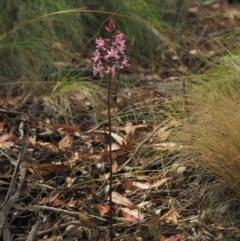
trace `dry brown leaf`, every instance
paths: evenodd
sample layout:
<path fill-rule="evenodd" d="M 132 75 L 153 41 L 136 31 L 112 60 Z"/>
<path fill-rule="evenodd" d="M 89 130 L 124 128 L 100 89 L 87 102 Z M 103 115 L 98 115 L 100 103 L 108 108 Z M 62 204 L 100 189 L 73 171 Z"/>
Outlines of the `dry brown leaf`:
<path fill-rule="evenodd" d="M 145 128 L 148 126 L 145 124 L 134 125 L 130 122 L 126 122 L 125 129 L 126 135 L 134 135 L 134 134 L 136 130 L 136 129 L 141 128 Z"/>
<path fill-rule="evenodd" d="M 107 214 L 109 214 L 110 208 L 110 207 L 105 205 L 99 204 L 97 204 L 97 208 L 101 216 L 103 216 Z"/>
<path fill-rule="evenodd" d="M 77 202 L 78 202 L 77 198 L 76 200 L 72 200 L 72 199 L 66 204 L 70 207 L 75 207 Z"/>
<path fill-rule="evenodd" d="M 71 168 L 76 164 L 77 160 L 79 160 L 79 152 L 75 151 L 77 152 L 71 153 L 72 154 L 70 158 L 69 158 L 67 162 L 68 162 L 68 163 Z"/>
<path fill-rule="evenodd" d="M 97 142 L 103 142 L 105 138 L 105 137 L 102 131 L 101 133 L 99 133 L 95 134 L 93 138 L 93 142 L 99 143 Z"/>
<path fill-rule="evenodd" d="M 66 209 L 70 211 L 75 211 L 69 207 L 65 202 L 61 200 L 56 198 L 57 199 L 54 199 L 52 203 L 53 203 L 53 206 L 62 206 L 66 208 Z"/>
<path fill-rule="evenodd" d="M 169 220 L 172 224 L 177 225 L 178 223 L 178 218 L 180 217 L 177 211 L 173 205 L 172 208 L 166 213 L 159 218 L 160 221 L 162 221 L 166 219 L 168 219 L 168 222 Z"/>
<path fill-rule="evenodd" d="M 111 136 L 118 144 L 122 145 L 126 145 L 127 143 L 125 139 L 119 135 L 115 134 L 116 133 L 111 133 Z"/>
<path fill-rule="evenodd" d="M 112 143 L 111 144 L 111 150 L 113 151 L 117 151 L 121 149 L 121 145 L 117 144 L 119 143 L 114 142 Z M 108 152 L 110 149 L 108 145 L 108 147 Z"/>
<path fill-rule="evenodd" d="M 181 240 L 182 237 L 183 239 L 183 234 L 175 234 L 177 235 L 173 235 L 168 238 L 167 238 L 163 236 L 162 237 L 164 238 L 159 240 L 163 241 L 177 241 Z"/>
<path fill-rule="evenodd" d="M 130 210 L 129 208 L 120 208 L 121 211 L 120 216 L 125 218 L 127 221 L 135 223 L 135 222 L 144 220 L 144 216 L 139 210 L 139 209 Z"/>
<path fill-rule="evenodd" d="M 128 136 L 131 132 L 132 126 L 133 124 L 132 123 L 128 121 L 127 123 L 126 121 L 125 128 L 125 132 Z"/>
<path fill-rule="evenodd" d="M 164 241 L 166 237 L 162 235 L 161 234 L 158 240 L 160 241 Z"/>
<path fill-rule="evenodd" d="M 6 124 L 6 123 L 1 121 L 0 124 L 0 130 L 1 132 L 4 128 Z"/>
<path fill-rule="evenodd" d="M 37 146 L 44 146 L 49 149 L 54 151 L 58 151 L 57 150 L 56 146 L 48 142 L 37 141 L 35 144 Z"/>
<path fill-rule="evenodd" d="M 139 207 L 137 208 L 141 208 L 147 205 L 149 207 L 153 205 L 153 204 L 152 200 L 148 201 L 145 201 L 141 203 L 140 202 L 137 206 Z"/>
<path fill-rule="evenodd" d="M 119 135 L 115 133 L 114 134 L 112 131 L 111 136 L 118 144 L 123 145 L 127 145 L 127 143 L 125 139 Z M 96 131 L 100 133 L 105 133 L 109 134 L 109 132 L 107 131 Z"/>
<path fill-rule="evenodd" d="M 133 185 L 141 189 L 146 190 L 151 188 L 151 184 L 149 183 L 143 183 L 137 182 L 133 182 Z"/>
<path fill-rule="evenodd" d="M 178 218 L 180 217 L 177 211 L 175 211 L 171 214 L 170 218 L 171 217 L 172 222 L 174 225 L 178 225 Z"/>
<path fill-rule="evenodd" d="M 44 197 L 37 203 L 40 205 L 45 205 L 47 203 L 52 203 L 56 198 L 57 200 L 57 198 L 60 194 L 61 193 L 57 191 L 53 191 L 51 194 L 51 196 Z"/>
<path fill-rule="evenodd" d="M 120 156 L 124 155 L 129 152 L 133 150 L 133 146 L 130 144 L 126 145 L 124 145 L 120 146 L 120 148 L 117 153 L 118 156 Z"/>
<path fill-rule="evenodd" d="M 112 172 L 115 172 L 118 168 L 118 164 L 114 159 L 112 166 Z"/>
<path fill-rule="evenodd" d="M 114 191 L 112 193 L 112 201 L 115 203 L 123 205 L 132 209 L 137 209 L 137 205 L 135 204 L 129 199 Z"/>
<path fill-rule="evenodd" d="M 72 142 L 72 139 L 71 138 L 67 133 L 58 143 L 59 148 L 63 148 L 70 147 Z"/>
<path fill-rule="evenodd" d="M 171 133 L 172 129 L 168 130 L 169 128 L 174 127 L 177 123 L 178 122 L 174 119 L 173 119 L 167 123 L 166 124 L 166 125 L 158 130 L 158 141 L 163 141 L 167 140 Z"/>
<path fill-rule="evenodd" d="M 29 143 L 32 143 L 30 144 L 35 145 L 36 144 L 36 140 L 31 136 L 28 137 Z"/>
<path fill-rule="evenodd" d="M 62 124 L 57 124 L 53 126 L 53 129 L 57 130 L 62 133 L 71 133 L 79 131 L 80 127 L 79 125 L 71 126 L 66 125 Z"/>
<path fill-rule="evenodd" d="M 35 164 L 34 166 L 33 164 L 33 169 L 37 170 L 38 171 L 49 172 L 53 172 L 57 174 L 62 174 L 64 172 L 71 172 L 71 168 L 70 167 L 66 165 L 63 165 L 59 164 L 61 165 L 49 164 Z"/>
<path fill-rule="evenodd" d="M 165 183 L 167 183 L 165 182 L 171 178 L 164 178 L 160 180 L 155 183 L 154 182 L 151 186 L 151 188 L 156 188 L 164 184 Z"/>
<path fill-rule="evenodd" d="M 149 127 L 145 124 L 141 124 L 137 125 L 133 125 L 131 129 L 131 134 L 134 134 L 137 129 L 140 128 L 145 128 Z"/>
<path fill-rule="evenodd" d="M 72 186 L 73 182 L 73 179 L 72 178 L 68 176 L 67 178 L 66 176 L 66 182 L 68 186 L 68 187 Z"/>
<path fill-rule="evenodd" d="M 128 190 L 134 191 L 138 189 L 137 187 L 133 185 L 131 181 L 127 179 L 124 180 L 125 185 L 125 189 Z"/>

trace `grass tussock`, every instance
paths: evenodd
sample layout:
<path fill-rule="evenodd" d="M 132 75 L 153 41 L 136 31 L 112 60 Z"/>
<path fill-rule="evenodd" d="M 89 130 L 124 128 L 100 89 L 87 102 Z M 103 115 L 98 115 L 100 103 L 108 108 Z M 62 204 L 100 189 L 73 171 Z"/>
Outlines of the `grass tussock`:
<path fill-rule="evenodd" d="M 231 189 L 235 190 L 239 196 L 240 194 L 240 181 L 239 177 L 240 173 L 240 100 L 240 83 L 239 79 L 240 69 L 240 59 L 237 51 L 225 57 L 219 59 L 215 62 L 215 66 L 207 73 L 197 78 L 195 83 L 192 87 L 193 121 L 191 124 L 191 144 L 200 154 L 200 161 L 203 166 L 210 169 L 221 177 Z"/>

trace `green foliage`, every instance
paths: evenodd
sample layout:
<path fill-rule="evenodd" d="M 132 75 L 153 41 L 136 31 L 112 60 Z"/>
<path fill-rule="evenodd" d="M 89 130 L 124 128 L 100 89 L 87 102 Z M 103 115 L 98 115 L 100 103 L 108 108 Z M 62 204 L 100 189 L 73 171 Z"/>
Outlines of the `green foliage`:
<path fill-rule="evenodd" d="M 62 78 L 69 71 L 64 67 L 59 67 L 53 62 L 56 61 L 66 63 L 71 59 L 77 62 L 79 66 L 77 75 L 85 76 L 83 59 L 91 56 L 94 45 L 95 38 L 99 36 L 103 36 L 105 23 L 109 17 L 114 16 L 117 25 L 117 29 L 125 33 L 128 40 L 128 50 L 130 55 L 139 62 L 148 66 L 152 66 L 155 62 L 164 40 L 166 41 L 165 37 L 159 33 L 164 28 L 169 28 L 168 24 L 162 20 L 164 15 L 164 8 L 157 0 L 153 0 L 145 2 L 141 0 L 119 1 L 88 1 L 84 0 L 80 1 L 74 0 L 59 1 L 37 0 L 30 4 L 28 1 L 21 0 L 10 2 L 6 1 L 2 7 L 3 13 L 0 23 L 0 75 L 3 80 L 26 78 L 33 81 L 40 80 L 57 80 Z M 54 49 L 55 43 L 62 43 L 63 49 Z"/>

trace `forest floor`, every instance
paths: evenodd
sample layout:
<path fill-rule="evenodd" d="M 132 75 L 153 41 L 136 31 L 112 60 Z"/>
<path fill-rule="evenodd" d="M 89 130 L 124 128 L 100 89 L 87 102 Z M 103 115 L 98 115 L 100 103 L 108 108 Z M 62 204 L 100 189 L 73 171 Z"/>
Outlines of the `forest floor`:
<path fill-rule="evenodd" d="M 184 44 L 186 50 L 165 48 L 154 73 L 138 66 L 137 74 L 128 73 L 114 83 L 111 112 L 112 118 L 113 180 L 113 208 L 110 212 L 108 189 L 109 166 L 107 107 L 98 103 L 106 103 L 106 96 L 99 93 L 97 101 L 91 99 L 91 95 L 85 91 L 71 90 L 63 96 L 54 98 L 46 96 L 19 95 L 13 92 L 0 99 L 0 127 L 1 131 L 0 140 L 0 201 L 1 205 L 0 220 L 3 241 L 12 240 L 92 240 L 103 241 L 109 239 L 109 212 L 113 215 L 114 240 L 131 240 L 184 241 L 217 240 L 221 241 L 240 240 L 240 209 L 239 200 L 213 172 L 204 169 L 198 164 L 197 155 L 176 137 L 184 122 L 188 120 L 187 82 L 191 79 L 185 75 L 187 69 L 193 73 L 205 73 L 209 67 L 206 61 L 222 55 L 228 42 L 234 42 L 232 38 L 238 39 L 238 35 L 228 37 L 227 33 L 239 27 L 234 17 L 235 11 L 226 10 L 227 6 L 217 2 L 205 8 L 193 7 L 188 11 L 194 19 L 188 29 L 169 33 L 169 37 Z M 100 82 L 101 88 L 105 88 L 105 82 Z M 53 88 L 60 88 L 57 83 Z M 45 88 L 49 88 L 47 82 Z"/>

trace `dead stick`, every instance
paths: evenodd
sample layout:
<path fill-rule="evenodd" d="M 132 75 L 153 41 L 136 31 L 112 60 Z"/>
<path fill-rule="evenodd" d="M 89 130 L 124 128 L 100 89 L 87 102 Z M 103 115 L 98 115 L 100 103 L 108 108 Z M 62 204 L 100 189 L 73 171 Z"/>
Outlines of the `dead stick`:
<path fill-rule="evenodd" d="M 7 217 L 12 206 L 18 201 L 20 194 L 25 178 L 27 170 L 24 166 L 20 171 L 19 182 L 19 183 L 17 188 L 15 194 L 13 194 L 18 172 L 19 170 L 22 159 L 27 149 L 28 143 L 28 139 L 27 135 L 23 134 L 23 143 L 19 157 L 16 163 L 14 171 L 8 191 L 4 202 L 3 207 L 0 212 L 0 239 L 1 239 L 3 231 L 4 228 L 7 222 Z"/>
<path fill-rule="evenodd" d="M 2 232 L 6 224 L 7 217 L 11 208 L 14 204 L 15 203 L 19 200 L 20 192 L 22 188 L 25 178 L 27 170 L 25 167 L 23 167 L 20 172 L 20 181 L 18 185 L 17 189 L 14 195 L 11 196 L 5 204 L 0 212 L 0 239 L 2 236 Z"/>
<path fill-rule="evenodd" d="M 60 208 L 56 208 L 48 206 L 41 206 L 37 205 L 22 207 L 18 205 L 14 205 L 14 208 L 18 210 L 22 210 L 35 211 L 41 211 L 46 210 L 53 211 L 59 213 L 63 213 L 67 214 L 71 216 L 79 217 L 79 212 L 75 211 L 70 211 Z M 88 216 L 99 220 L 105 222 L 107 222 L 107 219 L 102 218 L 102 217 L 89 214 L 88 215 Z"/>
<path fill-rule="evenodd" d="M 47 218 L 47 216 L 46 216 L 42 219 L 44 220 L 39 220 L 35 223 L 30 232 L 26 240 L 27 241 L 33 241 L 35 238 L 37 234 L 37 231 L 40 229 L 41 225 L 42 225 L 46 222 Z M 39 213 L 39 219 L 41 218 Z"/>

